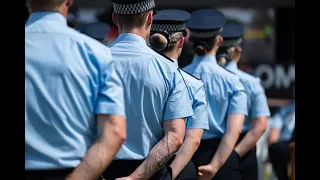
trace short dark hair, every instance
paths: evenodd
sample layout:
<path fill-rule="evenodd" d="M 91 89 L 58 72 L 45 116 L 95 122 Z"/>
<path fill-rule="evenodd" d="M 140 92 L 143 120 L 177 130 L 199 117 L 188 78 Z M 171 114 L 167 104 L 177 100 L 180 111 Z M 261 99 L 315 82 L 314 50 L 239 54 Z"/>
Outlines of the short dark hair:
<path fill-rule="evenodd" d="M 116 19 L 118 23 L 122 25 L 131 27 L 132 28 L 141 28 L 146 23 L 146 19 L 147 15 L 151 10 L 140 14 L 130 15 L 124 15 L 115 13 Z"/>
<path fill-rule="evenodd" d="M 49 9 L 54 9 L 61 6 L 64 2 L 66 0 L 27 0 L 28 3 L 30 7 L 34 12 L 34 10 Z"/>

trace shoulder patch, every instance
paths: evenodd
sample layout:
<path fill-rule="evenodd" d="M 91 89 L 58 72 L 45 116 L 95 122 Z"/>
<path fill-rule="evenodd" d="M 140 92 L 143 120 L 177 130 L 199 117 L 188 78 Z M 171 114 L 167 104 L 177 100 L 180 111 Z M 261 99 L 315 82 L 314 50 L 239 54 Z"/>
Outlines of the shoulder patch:
<path fill-rule="evenodd" d="M 165 55 L 161 52 L 160 52 L 155 49 L 151 47 L 150 48 L 157 53 L 165 58 L 173 63 L 175 62 L 172 60 L 172 59 Z"/>
<path fill-rule="evenodd" d="M 180 69 L 180 70 L 189 75 L 198 80 L 200 80 L 200 79 L 191 74 L 187 72 L 182 69 Z"/>

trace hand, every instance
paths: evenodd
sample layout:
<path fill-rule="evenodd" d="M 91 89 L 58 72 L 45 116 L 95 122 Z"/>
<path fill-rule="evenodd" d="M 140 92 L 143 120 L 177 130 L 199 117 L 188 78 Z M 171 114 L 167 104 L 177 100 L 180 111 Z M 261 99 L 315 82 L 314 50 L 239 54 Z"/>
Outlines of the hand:
<path fill-rule="evenodd" d="M 217 169 L 213 167 L 213 166 L 209 164 L 209 165 L 202 166 L 198 167 L 198 180 L 210 180 L 216 175 L 217 171 Z"/>
<path fill-rule="evenodd" d="M 129 176 L 127 177 L 118 178 L 115 180 L 134 180 Z"/>

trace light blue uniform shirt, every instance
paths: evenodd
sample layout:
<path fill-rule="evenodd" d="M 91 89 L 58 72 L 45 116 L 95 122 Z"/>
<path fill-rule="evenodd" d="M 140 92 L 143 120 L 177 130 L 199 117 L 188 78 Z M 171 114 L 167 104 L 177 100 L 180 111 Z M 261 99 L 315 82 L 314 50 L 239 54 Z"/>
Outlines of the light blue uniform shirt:
<path fill-rule="evenodd" d="M 188 117 L 194 115 L 189 97 L 187 88 L 183 80 L 181 75 L 171 61 L 165 58 L 147 46 L 146 41 L 141 37 L 137 35 L 129 33 L 124 33 L 119 35 L 116 41 L 110 46 L 114 60 L 120 62 L 116 68 L 121 77 L 125 87 L 124 92 L 127 121 L 127 139 L 116 156 L 116 159 L 145 159 L 151 150 L 164 136 L 163 127 L 163 121 L 172 119 Z"/>
<path fill-rule="evenodd" d="M 265 93 L 264 88 L 261 86 L 260 79 L 249 74 L 238 69 L 237 63 L 231 61 L 224 67 L 227 69 L 231 71 L 237 75 L 241 80 L 246 90 L 247 96 L 247 100 L 248 114 L 246 117 L 243 127 L 242 132 L 246 132 L 249 131 L 254 123 L 253 120 L 258 117 L 265 116 L 269 117 L 270 115 L 270 111 L 267 103 L 267 99 Z"/>
<path fill-rule="evenodd" d="M 247 115 L 247 98 L 244 87 L 239 78 L 234 74 L 233 74 L 219 65 L 218 65 L 215 57 L 210 55 L 206 55 L 202 57 L 195 56 L 192 63 L 184 68 L 185 71 L 191 74 L 200 79 L 204 83 L 206 90 L 208 100 L 209 108 L 208 116 L 209 118 L 209 130 L 205 130 L 201 139 L 222 138 L 226 130 L 227 124 L 227 116 L 233 114 L 242 114 Z"/>
<path fill-rule="evenodd" d="M 199 80 L 182 70 L 180 71 L 186 84 L 188 88 L 189 96 L 192 101 L 192 107 L 194 114 L 193 116 L 187 118 L 186 128 L 189 129 L 197 128 L 209 130 L 208 115 L 208 104 L 206 96 L 205 91 L 204 85 L 201 80 Z M 177 60 L 174 60 L 174 65 L 178 68 L 179 68 Z"/>
<path fill-rule="evenodd" d="M 280 136 L 279 141 L 289 141 L 291 137 L 295 127 L 295 102 L 293 102 L 293 104 L 281 108 L 271 119 L 271 124 L 270 122 L 271 128 L 279 129 L 281 133 Z"/>
<path fill-rule="evenodd" d="M 26 85 L 25 148 L 25 169 L 55 169 L 73 167 L 78 166 L 81 160 L 97 137 L 97 123 L 94 117 L 97 114 L 110 114 L 125 115 L 123 93 L 123 88 L 121 80 L 114 70 L 114 63 L 112 60 L 110 49 L 99 42 L 88 37 L 68 27 L 65 17 L 58 13 L 52 12 L 35 12 L 30 17 L 25 28 L 25 81 Z"/>

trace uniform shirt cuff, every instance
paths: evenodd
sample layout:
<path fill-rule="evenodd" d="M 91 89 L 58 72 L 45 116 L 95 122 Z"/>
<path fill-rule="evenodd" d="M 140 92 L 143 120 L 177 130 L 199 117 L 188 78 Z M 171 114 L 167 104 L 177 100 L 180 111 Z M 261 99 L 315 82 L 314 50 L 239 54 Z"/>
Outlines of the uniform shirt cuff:
<path fill-rule="evenodd" d="M 123 107 L 121 106 L 110 103 L 101 103 L 96 106 L 95 114 L 103 114 L 118 115 L 125 116 L 125 112 Z"/>

